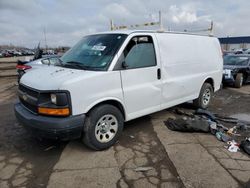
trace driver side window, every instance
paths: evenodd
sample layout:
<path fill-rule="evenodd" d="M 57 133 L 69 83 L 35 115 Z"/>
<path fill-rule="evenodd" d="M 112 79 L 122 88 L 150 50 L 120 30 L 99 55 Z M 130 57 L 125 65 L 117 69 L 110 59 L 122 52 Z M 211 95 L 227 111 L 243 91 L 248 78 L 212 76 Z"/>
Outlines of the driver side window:
<path fill-rule="evenodd" d="M 137 36 L 133 38 L 130 41 L 124 51 L 125 63 L 128 70 L 129 69 L 140 68 L 154 66 L 156 65 L 156 60 L 155 51 L 152 38 L 151 36 Z"/>

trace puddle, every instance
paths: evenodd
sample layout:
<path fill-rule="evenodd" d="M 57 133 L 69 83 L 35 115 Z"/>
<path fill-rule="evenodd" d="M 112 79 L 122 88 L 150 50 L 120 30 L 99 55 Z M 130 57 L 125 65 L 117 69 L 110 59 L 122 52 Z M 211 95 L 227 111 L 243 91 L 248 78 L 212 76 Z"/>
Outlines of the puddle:
<path fill-rule="evenodd" d="M 241 113 L 239 114 L 235 114 L 229 117 L 240 119 L 238 120 L 243 121 L 250 122 L 250 114 L 247 114 Z"/>

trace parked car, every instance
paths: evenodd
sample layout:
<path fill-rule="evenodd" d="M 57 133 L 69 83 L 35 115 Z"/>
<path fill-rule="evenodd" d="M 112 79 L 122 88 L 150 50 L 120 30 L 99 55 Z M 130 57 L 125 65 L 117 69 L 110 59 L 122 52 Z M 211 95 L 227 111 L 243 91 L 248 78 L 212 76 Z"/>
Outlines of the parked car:
<path fill-rule="evenodd" d="M 34 52 L 31 50 L 23 50 L 22 53 L 24 55 L 34 55 Z"/>
<path fill-rule="evenodd" d="M 70 139 L 81 138 L 86 145 L 95 150 L 103 150 L 113 145 L 117 140 L 123 129 L 124 122 L 192 100 L 197 107 L 206 108 L 210 103 L 213 92 L 219 90 L 222 80 L 223 62 L 221 49 L 218 39 L 213 37 L 187 34 L 151 31 L 114 31 L 105 33 L 90 35 L 85 37 L 61 57 L 61 65 L 30 71 L 21 78 L 18 91 L 20 102 L 15 105 L 15 113 L 18 120 L 36 135 L 49 138 L 66 140 Z"/>
<path fill-rule="evenodd" d="M 234 49 L 234 53 L 237 54 L 244 54 L 247 49 L 245 48 L 241 48 L 239 49 Z"/>
<path fill-rule="evenodd" d="M 8 51 L 6 52 L 12 56 L 14 56 L 14 50 L 6 50 Z"/>
<path fill-rule="evenodd" d="M 230 55 L 234 54 L 234 52 L 230 51 L 223 51 L 223 56 Z"/>
<path fill-rule="evenodd" d="M 248 49 L 243 52 L 246 54 L 250 54 L 250 49 Z"/>
<path fill-rule="evenodd" d="M 14 55 L 11 54 L 6 50 L 2 52 L 4 58 L 5 57 L 12 57 Z"/>
<path fill-rule="evenodd" d="M 32 55 L 28 52 L 30 51 L 25 49 L 21 51 L 22 55 L 27 56 L 28 55 Z"/>
<path fill-rule="evenodd" d="M 59 61 L 60 56 L 55 56 L 55 55 L 53 56 L 47 56 L 28 62 L 26 62 L 18 61 L 16 67 L 18 75 L 18 83 L 23 75 L 27 72 L 31 70 L 32 70 L 36 69 L 41 68 L 47 65 L 48 66 L 54 66 L 58 64 L 60 64 L 60 59 Z"/>
<path fill-rule="evenodd" d="M 19 51 L 14 50 L 13 53 L 14 56 L 22 56 L 22 53 Z"/>
<path fill-rule="evenodd" d="M 249 82 L 250 80 L 250 55 L 242 54 L 238 55 L 228 55 L 224 56 L 224 62 L 223 79 L 223 83 L 227 84 L 231 84 L 235 86 L 236 88 L 240 88 L 243 84 Z"/>

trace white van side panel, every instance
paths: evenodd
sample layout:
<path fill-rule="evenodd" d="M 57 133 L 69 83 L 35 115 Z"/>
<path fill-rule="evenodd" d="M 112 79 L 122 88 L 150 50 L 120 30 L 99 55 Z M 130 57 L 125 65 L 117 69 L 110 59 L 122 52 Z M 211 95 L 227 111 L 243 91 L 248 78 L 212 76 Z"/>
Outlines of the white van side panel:
<path fill-rule="evenodd" d="M 203 36 L 168 33 L 157 33 L 156 36 L 158 43 L 160 52 L 160 56 L 162 67 L 162 78 L 163 84 L 162 95 L 163 99 L 162 104 L 162 109 L 185 102 L 189 100 L 192 100 L 198 97 L 202 85 L 207 78 L 212 78 L 214 82 L 214 90 L 217 91 L 220 86 L 222 78 L 223 61 L 219 43 L 217 39 L 212 37 L 207 37 Z"/>

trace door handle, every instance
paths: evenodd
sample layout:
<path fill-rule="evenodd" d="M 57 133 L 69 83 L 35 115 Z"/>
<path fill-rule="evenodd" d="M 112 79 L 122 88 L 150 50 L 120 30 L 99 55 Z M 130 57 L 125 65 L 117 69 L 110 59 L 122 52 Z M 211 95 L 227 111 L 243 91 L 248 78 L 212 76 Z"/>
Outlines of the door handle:
<path fill-rule="evenodd" d="M 159 67 L 157 70 L 157 79 L 160 80 L 161 78 L 161 69 Z"/>

